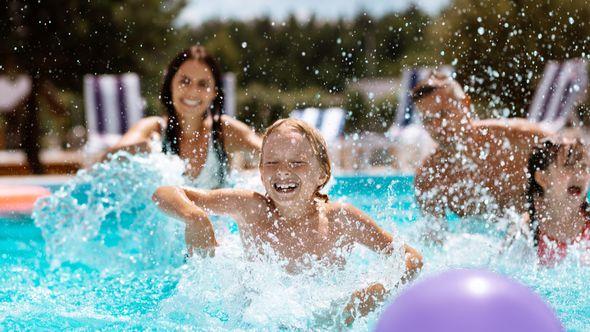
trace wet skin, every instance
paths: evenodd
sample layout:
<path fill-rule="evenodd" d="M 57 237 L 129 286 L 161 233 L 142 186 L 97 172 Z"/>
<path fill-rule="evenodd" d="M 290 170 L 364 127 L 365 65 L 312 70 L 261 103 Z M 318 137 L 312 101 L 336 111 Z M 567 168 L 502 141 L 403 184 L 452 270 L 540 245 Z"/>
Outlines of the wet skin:
<path fill-rule="evenodd" d="M 474 215 L 490 212 L 491 208 L 496 206 L 501 210 L 512 207 L 521 212 L 525 211 L 526 171 L 528 159 L 535 145 L 544 138 L 552 134 L 523 119 L 472 120 L 467 100 L 462 92 L 457 93 L 456 82 L 452 81 L 435 82 L 441 87 L 416 103 L 423 119 L 424 126 L 438 145 L 436 151 L 426 159 L 416 173 L 415 180 L 417 199 L 423 211 L 429 215 L 444 217 L 447 209 L 461 216 Z M 454 86 L 451 90 L 447 85 Z"/>
<path fill-rule="evenodd" d="M 207 214 L 228 215 L 237 221 L 241 238 L 250 257 L 266 254 L 265 247 L 270 246 L 279 257 L 287 261 L 286 270 L 292 274 L 310 268 L 305 258 L 328 265 L 343 265 L 346 257 L 341 254 L 350 251 L 353 244 L 358 243 L 378 252 L 389 254 L 393 253 L 392 236 L 383 230 L 368 216 L 351 205 L 320 200 L 316 194 L 318 188 L 326 181 L 327 177 L 314 154 L 308 139 L 288 125 L 282 125 L 269 135 L 262 150 L 260 173 L 266 191 L 265 195 L 250 191 L 235 189 L 224 189 L 208 191 L 176 187 L 160 187 L 154 194 L 154 200 L 162 210 L 186 222 L 185 238 L 190 254 L 194 251 L 213 256 L 217 243 L 212 225 Z M 346 323 L 350 324 L 355 316 L 364 315 L 373 309 L 384 297 L 385 292 L 381 284 L 373 284 L 367 288 L 354 293 L 345 309 Z M 406 271 L 403 281 L 411 279 L 422 266 L 422 256 L 410 246 L 404 244 Z M 353 303 L 361 302 L 358 311 Z"/>

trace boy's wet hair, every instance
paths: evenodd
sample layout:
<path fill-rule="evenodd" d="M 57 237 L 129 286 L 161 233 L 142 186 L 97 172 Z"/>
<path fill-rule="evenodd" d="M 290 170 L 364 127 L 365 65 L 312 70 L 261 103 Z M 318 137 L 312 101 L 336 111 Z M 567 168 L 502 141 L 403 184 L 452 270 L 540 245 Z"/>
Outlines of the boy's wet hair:
<path fill-rule="evenodd" d="M 537 245 L 539 240 L 538 223 L 536 219 L 535 198 L 544 196 L 544 191 L 541 185 L 535 180 L 535 172 L 544 171 L 551 165 L 557 161 L 559 153 L 562 149 L 567 148 L 568 150 L 566 165 L 572 165 L 581 160 L 584 152 L 584 144 L 578 139 L 568 141 L 562 138 L 556 137 L 544 139 L 539 145 L 535 147 L 528 161 L 527 173 L 528 183 L 526 194 L 527 206 L 530 222 L 530 226 L 534 236 L 534 244 Z M 585 202 L 582 208 L 587 209 L 587 203 Z"/>
<path fill-rule="evenodd" d="M 328 196 L 324 194 L 320 193 L 320 191 L 328 182 L 331 176 L 331 165 L 327 150 L 327 145 L 324 139 L 317 129 L 313 127 L 301 120 L 290 118 L 278 120 L 266 129 L 262 139 L 262 146 L 261 150 L 260 167 L 262 164 L 262 151 L 270 134 L 281 126 L 288 126 L 300 133 L 308 140 L 319 163 L 326 176 L 325 181 L 317 189 L 315 195 L 323 200 L 328 201 Z"/>

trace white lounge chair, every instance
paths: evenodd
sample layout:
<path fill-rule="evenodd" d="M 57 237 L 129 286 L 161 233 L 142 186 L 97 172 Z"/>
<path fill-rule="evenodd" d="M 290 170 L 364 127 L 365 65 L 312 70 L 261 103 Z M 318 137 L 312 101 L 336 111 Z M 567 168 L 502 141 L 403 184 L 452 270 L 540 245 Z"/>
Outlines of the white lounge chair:
<path fill-rule="evenodd" d="M 539 123 L 548 129 L 553 130 L 559 130 L 575 115 L 573 111 L 578 104 L 584 100 L 587 94 L 588 84 L 588 76 L 587 63 L 581 59 L 572 59 L 562 62 L 552 61 L 548 62 L 544 70 L 543 77 L 537 88 L 532 102 L 530 106 L 528 118 L 530 121 Z"/>
<path fill-rule="evenodd" d="M 231 72 L 228 72 L 223 75 L 222 80 L 223 81 L 224 103 L 223 110 L 225 114 L 232 117 L 236 117 L 236 87 L 237 83 L 235 74 Z"/>
<path fill-rule="evenodd" d="M 292 117 L 294 117 L 304 121 L 310 125 L 316 128 L 318 128 L 321 120 L 320 114 L 320 110 L 317 108 L 310 107 L 303 110 L 297 110 L 292 113 Z"/>
<path fill-rule="evenodd" d="M 412 91 L 420 81 L 426 79 L 431 72 L 431 70 L 426 68 L 413 68 L 411 69 L 404 70 L 402 74 L 401 85 L 398 96 L 399 103 L 398 104 L 394 126 L 398 128 L 403 128 L 417 121 L 418 117 L 416 116 L 415 107 L 412 98 Z"/>
<path fill-rule="evenodd" d="M 328 144 L 335 142 L 343 136 L 343 132 L 345 123 L 345 111 L 341 108 L 329 108 L 324 110 L 321 119 L 319 130 Z"/>
<path fill-rule="evenodd" d="M 346 119 L 346 111 L 341 108 L 330 108 L 322 110 L 310 107 L 303 110 L 295 110 L 291 112 L 290 116 L 304 121 L 318 129 L 324 138 L 328 146 L 328 152 L 330 155 L 332 160 L 336 165 L 340 165 L 342 143 L 342 139 L 344 135 L 344 127 Z"/>
<path fill-rule="evenodd" d="M 345 111 L 340 108 L 330 108 L 323 110 L 311 107 L 303 110 L 295 110 L 291 112 L 291 117 L 302 120 L 318 129 L 328 144 L 343 136 L 343 132 L 345 121 Z"/>
<path fill-rule="evenodd" d="M 88 133 L 88 141 L 86 145 L 86 151 L 91 154 L 98 153 L 115 144 L 128 129 L 143 117 L 145 102 L 141 96 L 139 76 L 133 72 L 119 75 L 104 75 L 96 76 L 87 74 L 84 78 L 84 90 L 85 110 Z"/>

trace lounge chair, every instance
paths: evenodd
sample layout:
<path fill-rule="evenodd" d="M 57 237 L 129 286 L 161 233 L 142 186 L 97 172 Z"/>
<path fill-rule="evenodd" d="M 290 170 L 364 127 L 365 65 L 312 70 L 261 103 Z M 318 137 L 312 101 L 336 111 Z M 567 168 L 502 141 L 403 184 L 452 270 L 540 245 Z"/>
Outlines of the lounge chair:
<path fill-rule="evenodd" d="M 345 112 L 343 109 L 334 107 L 322 110 L 310 107 L 303 110 L 295 110 L 291 113 L 291 117 L 299 119 L 304 121 L 318 129 L 328 144 L 332 143 L 343 136 L 343 132 L 345 121 Z"/>
<path fill-rule="evenodd" d="M 236 76 L 233 72 L 228 72 L 223 75 L 222 79 L 223 83 L 224 99 L 223 113 L 227 115 L 232 117 L 236 117 Z"/>
<path fill-rule="evenodd" d="M 328 146 L 329 153 L 334 161 L 339 165 L 339 157 L 342 146 L 342 139 L 344 135 L 344 128 L 346 117 L 346 112 L 341 108 L 330 108 L 322 110 L 311 107 L 303 110 L 295 110 L 291 113 L 291 117 L 299 119 L 304 121 L 318 129 L 324 138 Z"/>
<path fill-rule="evenodd" d="M 583 102 L 587 94 L 588 84 L 588 76 L 587 63 L 581 59 L 572 59 L 562 62 L 552 61 L 548 62 L 544 70 L 543 78 L 538 86 L 529 109 L 528 120 L 539 123 L 549 130 L 559 130 L 570 120 L 577 115 L 573 111 L 580 102 Z"/>
<path fill-rule="evenodd" d="M 116 143 L 129 128 L 143 117 L 145 102 L 141 96 L 139 76 L 133 72 L 119 75 L 104 75 L 96 76 L 87 74 L 84 78 L 84 90 L 85 110 L 88 133 L 88 140 L 86 146 L 87 153 L 94 154 L 99 153 Z"/>

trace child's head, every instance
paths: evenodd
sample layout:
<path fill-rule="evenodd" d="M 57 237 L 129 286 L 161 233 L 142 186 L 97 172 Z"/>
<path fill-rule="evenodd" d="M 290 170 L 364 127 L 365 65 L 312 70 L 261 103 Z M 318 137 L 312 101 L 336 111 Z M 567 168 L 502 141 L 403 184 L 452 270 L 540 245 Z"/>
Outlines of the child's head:
<path fill-rule="evenodd" d="M 412 94 L 413 101 L 419 109 L 424 127 L 437 142 L 442 143 L 453 141 L 461 132 L 462 128 L 467 125 L 471 118 L 469 107 L 469 99 L 465 94 L 461 86 L 449 76 L 435 71 L 429 78 L 418 83 Z"/>
<path fill-rule="evenodd" d="M 259 166 L 262 180 L 268 195 L 275 202 L 303 201 L 317 197 L 327 200 L 327 196 L 318 193 L 327 183 L 331 175 L 331 166 L 325 141 L 318 131 L 303 121 L 289 118 L 278 120 L 267 129 L 263 137 L 260 162 Z"/>
<path fill-rule="evenodd" d="M 527 198 L 529 213 L 533 222 L 535 217 L 535 200 L 541 198 L 545 200 L 547 206 L 569 207 L 574 210 L 585 204 L 590 182 L 590 173 L 588 167 L 590 159 L 585 146 L 578 140 L 559 138 L 545 140 L 533 150 L 528 163 L 528 175 L 529 181 L 527 191 Z"/>

